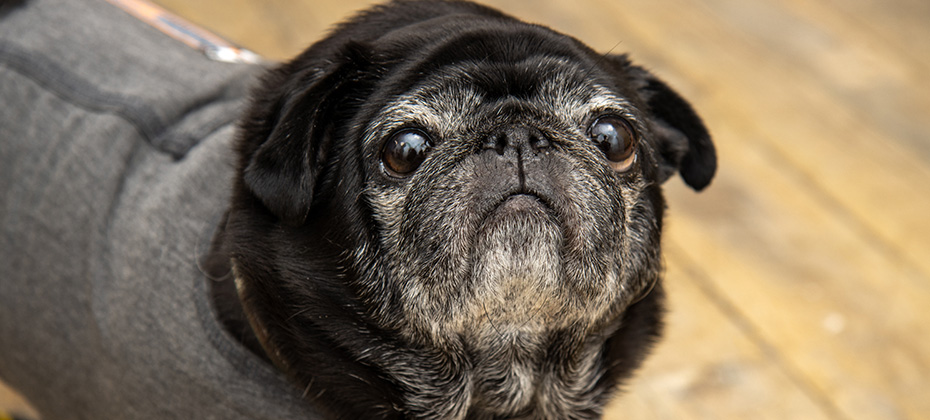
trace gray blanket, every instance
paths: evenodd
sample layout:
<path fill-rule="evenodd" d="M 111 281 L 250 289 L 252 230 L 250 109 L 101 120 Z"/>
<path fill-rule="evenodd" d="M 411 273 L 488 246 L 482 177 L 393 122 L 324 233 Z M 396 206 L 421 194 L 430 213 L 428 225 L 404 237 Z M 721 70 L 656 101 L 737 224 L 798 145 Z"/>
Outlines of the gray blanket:
<path fill-rule="evenodd" d="M 208 300 L 206 279 L 196 263 L 226 205 L 233 164 L 230 147 L 235 121 L 258 66 L 216 62 L 104 1 L 33 0 L 0 16 L 0 378 L 21 392 L 47 419 L 279 419 L 316 417 L 279 373 L 230 338 L 218 323 Z"/>

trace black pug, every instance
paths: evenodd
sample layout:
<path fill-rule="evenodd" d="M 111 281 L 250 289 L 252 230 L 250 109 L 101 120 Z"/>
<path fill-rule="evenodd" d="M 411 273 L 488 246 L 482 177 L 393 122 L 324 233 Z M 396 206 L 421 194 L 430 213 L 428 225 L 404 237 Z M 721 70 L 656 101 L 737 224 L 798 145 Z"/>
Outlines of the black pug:
<path fill-rule="evenodd" d="M 228 327 L 292 378 L 311 400 L 337 418 L 491 419 L 496 418 L 584 419 L 599 417 L 614 388 L 639 365 L 660 331 L 662 310 L 660 238 L 665 203 L 659 186 L 676 171 L 697 191 L 709 184 L 716 168 L 715 151 L 704 125 L 688 103 L 661 81 L 622 55 L 600 55 L 574 39 L 538 25 L 526 24 L 490 8 L 466 2 L 398 1 L 365 11 L 335 29 L 331 35 L 265 76 L 243 121 L 238 145 L 239 167 L 225 229 L 216 242 L 217 252 L 230 260 L 236 289 L 219 284 L 214 292 Z"/>

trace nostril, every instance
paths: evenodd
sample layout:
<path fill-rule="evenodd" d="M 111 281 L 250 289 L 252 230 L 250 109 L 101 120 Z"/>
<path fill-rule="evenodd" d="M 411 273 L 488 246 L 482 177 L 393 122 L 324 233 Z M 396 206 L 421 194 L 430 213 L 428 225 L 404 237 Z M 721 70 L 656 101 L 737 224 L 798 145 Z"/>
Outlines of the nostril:
<path fill-rule="evenodd" d="M 529 138 L 530 145 L 533 149 L 538 150 L 550 147 L 551 143 L 548 138 L 540 133 L 532 133 Z"/>
<path fill-rule="evenodd" d="M 498 154 L 503 155 L 506 147 L 508 143 L 508 139 L 506 133 L 497 133 L 488 137 L 484 145 L 484 149 L 491 149 L 495 150 Z"/>
<path fill-rule="evenodd" d="M 513 126 L 496 132 L 486 137 L 482 146 L 482 150 L 495 150 L 499 155 L 503 155 L 508 148 L 512 148 L 516 150 L 531 151 L 537 152 L 552 146 L 551 140 L 542 132 L 534 128 L 522 126 Z"/>

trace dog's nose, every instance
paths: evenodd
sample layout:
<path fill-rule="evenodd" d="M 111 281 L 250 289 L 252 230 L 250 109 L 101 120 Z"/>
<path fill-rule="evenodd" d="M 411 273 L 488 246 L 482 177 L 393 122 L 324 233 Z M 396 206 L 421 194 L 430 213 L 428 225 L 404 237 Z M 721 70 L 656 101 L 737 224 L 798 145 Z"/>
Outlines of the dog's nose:
<path fill-rule="evenodd" d="M 536 152 L 549 147 L 550 143 L 549 139 L 541 132 L 534 128 L 523 126 L 510 126 L 498 131 L 487 138 L 484 145 L 484 149 L 492 149 L 503 155 L 507 148 L 511 147 L 519 151 L 531 151 Z"/>

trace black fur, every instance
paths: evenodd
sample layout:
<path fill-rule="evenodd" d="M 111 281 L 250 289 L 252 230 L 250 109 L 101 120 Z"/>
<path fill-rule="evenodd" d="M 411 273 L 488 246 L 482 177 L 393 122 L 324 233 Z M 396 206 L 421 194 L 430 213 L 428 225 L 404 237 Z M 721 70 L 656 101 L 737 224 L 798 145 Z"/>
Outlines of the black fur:
<path fill-rule="evenodd" d="M 0 0 L 0 17 L 2 17 L 14 9 L 25 5 L 26 0 Z"/>
<path fill-rule="evenodd" d="M 365 11 L 291 61 L 268 73 L 254 94 L 254 100 L 240 127 L 238 175 L 223 236 L 215 244 L 215 254 L 234 265 L 244 310 L 222 303 L 229 327 L 248 344 L 256 336 L 241 332 L 246 313 L 271 360 L 289 375 L 311 401 L 336 418 L 440 418 L 444 417 L 495 418 L 503 415 L 488 408 L 490 394 L 474 391 L 490 384 L 473 372 L 487 362 L 476 358 L 482 346 L 461 335 L 433 341 L 407 317 L 410 281 L 396 274 L 445 270 L 448 254 L 429 231 L 386 232 L 371 191 L 391 191 L 447 173 L 438 157 L 424 164 L 425 175 L 396 180 L 381 175 L 377 148 L 363 142 L 366 133 L 386 104 L 408 94 L 428 76 L 473 65 L 482 69 L 466 82 L 452 80 L 456 86 L 470 83 L 488 101 L 502 101 L 501 118 L 530 118 L 555 131 L 563 127 L 526 102 L 534 99 L 547 77 L 513 63 L 545 63 L 556 58 L 585 70 L 576 79 L 589 80 L 627 101 L 641 138 L 636 169 L 627 174 L 613 174 L 601 164 L 584 175 L 611 188 L 642 188 L 632 209 L 613 199 L 618 216 L 598 215 L 612 229 L 642 229 L 641 242 L 631 242 L 637 267 L 627 285 L 639 295 L 611 303 L 609 314 L 596 322 L 555 329 L 538 338 L 546 346 L 545 356 L 531 359 L 538 375 L 548 372 L 556 378 L 594 346 L 599 373 L 578 397 L 594 402 L 580 407 L 563 407 L 567 417 L 596 418 L 613 389 L 638 366 L 660 331 L 663 294 L 660 279 L 659 241 L 664 205 L 659 186 L 676 169 L 695 190 L 708 186 L 717 164 L 708 132 L 692 108 L 669 87 L 622 56 L 601 56 L 577 41 L 540 26 L 525 24 L 489 8 L 465 2 L 399 1 Z M 386 243 L 423 237 L 412 242 L 424 261 L 384 261 Z M 531 188 L 557 220 L 566 218 L 564 192 L 524 186 L 522 165 L 520 188 Z M 528 406 L 511 411 L 510 416 L 541 417 L 558 409 L 539 407 L 552 398 L 535 395 Z M 439 214 L 445 210 L 430 203 L 428 194 L 410 193 L 415 214 L 439 224 L 443 219 L 420 212 L 422 205 Z M 552 139 L 554 150 L 579 148 L 578 163 L 590 164 L 592 145 L 572 145 L 567 139 Z M 569 177 L 568 168 L 526 155 L 521 161 Z M 235 295 L 230 281 L 220 281 L 214 291 L 217 297 Z M 474 392 L 474 399 L 457 400 L 459 393 Z M 492 187 L 494 177 L 475 179 Z M 475 140 L 475 154 L 482 149 L 480 138 Z M 472 401 L 471 406 L 455 408 L 462 401 Z M 488 165 L 506 165 L 493 158 Z M 416 371 L 416 379 L 403 376 Z"/>

